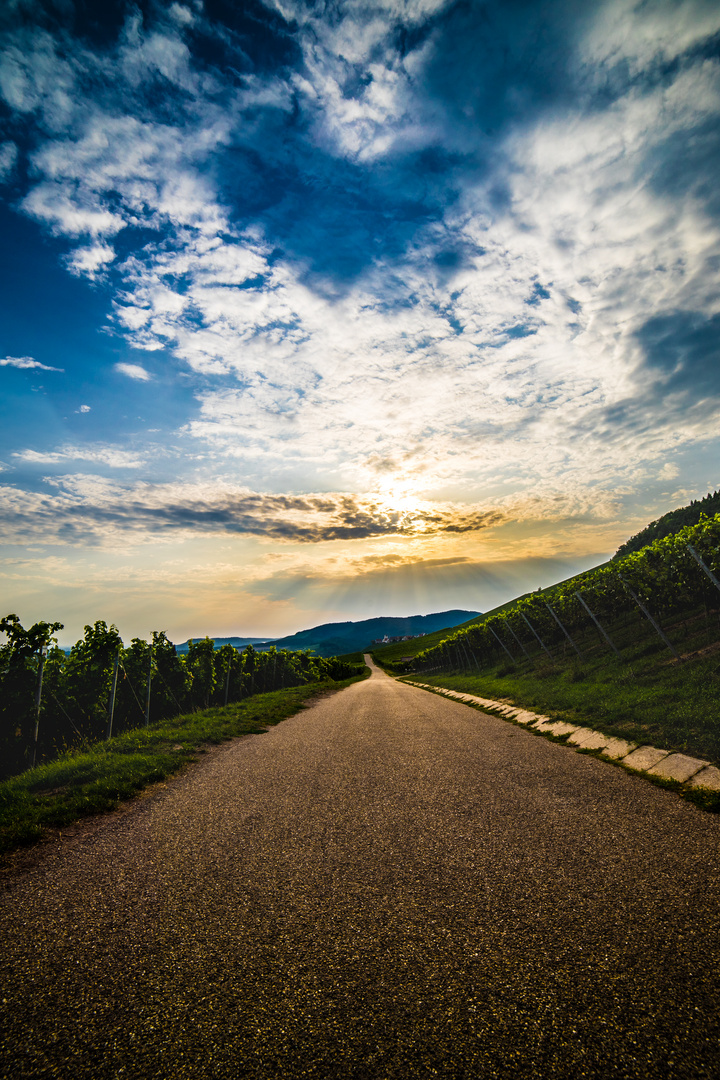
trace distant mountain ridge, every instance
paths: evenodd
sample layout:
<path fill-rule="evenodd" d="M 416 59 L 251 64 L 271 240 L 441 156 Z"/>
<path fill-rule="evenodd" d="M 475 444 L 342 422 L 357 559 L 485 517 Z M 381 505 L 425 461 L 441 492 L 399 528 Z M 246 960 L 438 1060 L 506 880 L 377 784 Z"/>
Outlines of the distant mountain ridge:
<path fill-rule="evenodd" d="M 327 623 L 274 640 L 253 638 L 215 638 L 216 648 L 228 642 L 238 648 L 244 648 L 246 644 L 253 644 L 254 648 L 265 649 L 274 646 L 279 649 L 300 650 L 313 649 L 317 655 L 326 657 L 364 650 L 375 640 L 384 637 L 418 636 L 446 628 L 450 629 L 480 614 L 480 612 L 455 609 L 443 612 L 405 617 L 380 617 L 354 622 Z M 178 653 L 186 651 L 189 643 L 185 642 L 177 646 Z"/>

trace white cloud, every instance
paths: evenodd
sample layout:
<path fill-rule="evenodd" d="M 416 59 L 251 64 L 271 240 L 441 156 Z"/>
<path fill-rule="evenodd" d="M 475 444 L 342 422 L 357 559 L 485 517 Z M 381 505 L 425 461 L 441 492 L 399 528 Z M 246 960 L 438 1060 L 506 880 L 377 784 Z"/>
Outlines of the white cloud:
<path fill-rule="evenodd" d="M 115 370 L 136 381 L 149 381 L 152 377 L 141 365 L 125 363 L 116 363 Z"/>
<path fill-rule="evenodd" d="M 40 370 L 56 372 L 63 372 L 64 369 L 46 365 L 29 356 L 19 357 L 6 356 L 5 358 L 0 358 L 0 367 L 4 366 L 27 370 L 35 369 Z"/>
<path fill-rule="evenodd" d="M 94 237 L 115 235 L 125 227 L 125 222 L 120 215 L 105 208 L 99 199 L 61 184 L 43 183 L 35 187 L 23 200 L 22 207 L 26 213 L 50 227 L 55 234 L 73 237 L 88 235 Z"/>
<path fill-rule="evenodd" d="M 720 18 L 716 4 L 703 0 L 682 0 L 677 4 L 638 5 L 634 0 L 613 0 L 613 2 L 597 6 L 593 28 L 582 43 L 583 58 L 598 65 L 609 62 L 629 61 L 632 75 L 644 71 L 653 60 L 660 58 L 665 61 L 672 60 L 701 41 L 715 34 L 720 28 Z"/>
<path fill-rule="evenodd" d="M 12 456 L 28 464 L 37 465 L 55 465 L 73 461 L 85 461 L 116 468 L 138 468 L 145 464 L 143 457 L 135 453 L 110 446 L 65 446 L 58 450 L 50 452 L 37 451 L 29 449 L 14 453 Z M 80 411 L 89 411 L 89 407 L 82 405 Z"/>
<path fill-rule="evenodd" d="M 78 412 L 82 414 L 86 414 L 90 412 L 91 411 L 91 407 L 87 405 L 83 404 L 84 405 L 81 405 L 77 411 Z"/>
<path fill-rule="evenodd" d="M 169 13 L 170 17 L 180 25 L 185 26 L 194 24 L 196 20 L 195 14 L 187 7 L 174 1 L 170 6 Z"/>
<path fill-rule="evenodd" d="M 115 259 L 115 251 L 110 245 L 100 242 L 84 248 L 76 249 L 68 261 L 68 266 L 71 272 L 78 276 L 86 276 L 93 279 Z"/>

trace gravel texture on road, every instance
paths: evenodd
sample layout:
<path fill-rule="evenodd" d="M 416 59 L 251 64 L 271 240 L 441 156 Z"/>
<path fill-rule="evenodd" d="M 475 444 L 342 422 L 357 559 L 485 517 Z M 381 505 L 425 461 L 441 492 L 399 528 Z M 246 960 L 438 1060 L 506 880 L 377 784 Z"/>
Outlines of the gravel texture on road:
<path fill-rule="evenodd" d="M 266 733 L 231 742 L 126 811 L 47 846 L 35 866 L 5 878 L 0 904 L 3 943 L 0 1061 L 4 1077 L 131 1078 L 315 1078 L 716 1077 L 720 1076 L 719 819 L 625 772 L 463 705 L 396 682 L 374 668 L 372 678 L 321 701 Z"/>

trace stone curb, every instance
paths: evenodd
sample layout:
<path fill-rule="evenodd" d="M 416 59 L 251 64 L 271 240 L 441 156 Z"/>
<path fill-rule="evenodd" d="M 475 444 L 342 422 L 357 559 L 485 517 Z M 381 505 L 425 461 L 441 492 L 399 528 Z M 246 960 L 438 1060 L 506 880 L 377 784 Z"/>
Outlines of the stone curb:
<path fill-rule="evenodd" d="M 709 762 L 647 745 L 643 746 L 581 726 L 561 721 L 552 721 L 549 717 L 501 702 L 405 679 L 409 685 L 428 690 L 470 705 L 477 705 L 505 719 L 513 720 L 540 734 L 551 734 L 557 737 L 567 735 L 567 744 L 579 749 L 599 750 L 602 756 L 617 762 L 636 772 L 676 781 L 691 788 L 700 788 L 713 792 L 720 792 L 720 770 Z"/>

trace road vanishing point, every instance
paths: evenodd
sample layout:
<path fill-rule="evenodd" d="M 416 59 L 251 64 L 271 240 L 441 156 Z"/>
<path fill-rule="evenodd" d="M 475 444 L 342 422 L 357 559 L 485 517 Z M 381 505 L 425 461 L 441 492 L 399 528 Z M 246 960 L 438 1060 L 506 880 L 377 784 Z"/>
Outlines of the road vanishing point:
<path fill-rule="evenodd" d="M 719 819 L 634 775 L 456 702 L 395 681 L 372 665 L 372 677 L 312 705 L 266 733 L 227 744 L 123 812 L 98 820 L 45 846 L 36 864 L 5 877 L 1 901 L 2 949 L 1 1072 L 4 1077 L 131 1078 L 389 1078 L 720 1077 Z"/>

